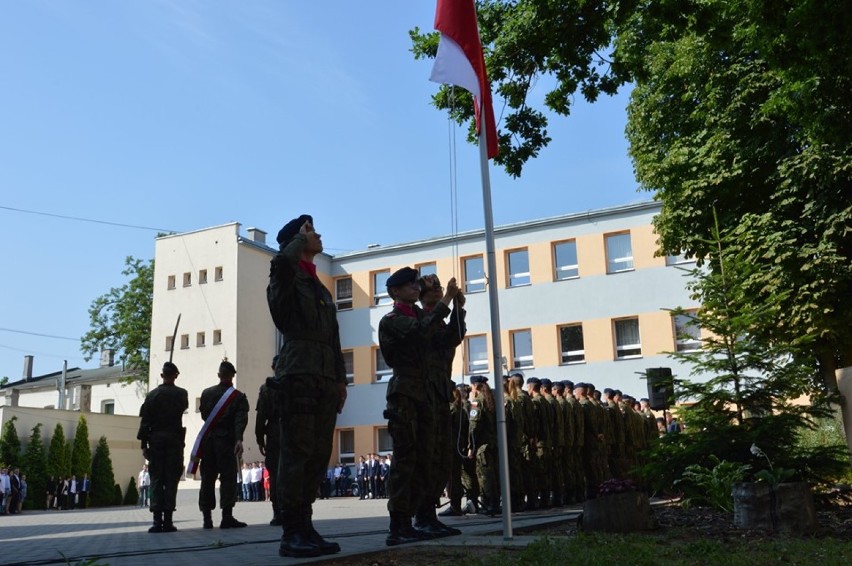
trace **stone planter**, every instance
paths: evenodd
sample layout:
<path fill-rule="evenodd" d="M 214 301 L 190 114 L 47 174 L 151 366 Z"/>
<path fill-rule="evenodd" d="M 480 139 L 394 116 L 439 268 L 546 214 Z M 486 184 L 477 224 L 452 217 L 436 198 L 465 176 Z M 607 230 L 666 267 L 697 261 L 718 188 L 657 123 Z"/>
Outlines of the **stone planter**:
<path fill-rule="evenodd" d="M 732 489 L 734 504 L 734 524 L 740 528 L 805 533 L 813 532 L 817 527 L 816 513 L 809 485 L 803 482 L 783 483 L 775 485 L 759 482 L 735 483 Z"/>
<path fill-rule="evenodd" d="M 644 493 L 634 491 L 603 496 L 585 501 L 582 518 L 582 530 L 587 532 L 598 531 L 620 533 L 651 530 L 657 525 L 652 512 L 648 496 Z"/>

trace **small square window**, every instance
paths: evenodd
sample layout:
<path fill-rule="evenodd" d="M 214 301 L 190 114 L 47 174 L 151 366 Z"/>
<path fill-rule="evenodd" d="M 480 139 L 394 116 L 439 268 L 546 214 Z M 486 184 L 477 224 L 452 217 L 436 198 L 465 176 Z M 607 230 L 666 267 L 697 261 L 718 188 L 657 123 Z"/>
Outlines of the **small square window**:
<path fill-rule="evenodd" d="M 437 275 L 437 268 L 436 263 L 427 263 L 423 264 L 417 265 L 417 269 L 421 278 L 428 275 Z"/>
<path fill-rule="evenodd" d="M 346 375 L 346 380 L 348 385 L 354 384 L 354 354 L 352 350 L 347 350 L 342 352 L 343 356 L 344 363 Z"/>
<path fill-rule="evenodd" d="M 176 287 L 176 276 L 174 275 L 169 275 L 168 278 L 167 285 L 167 289 L 170 290 L 174 290 Z"/>
<path fill-rule="evenodd" d="M 630 232 L 626 233 L 613 234 L 605 236 L 607 264 L 607 272 L 611 274 L 616 273 L 634 270 L 634 265 Z"/>
<path fill-rule="evenodd" d="M 207 344 L 205 344 L 206 338 L 205 332 L 198 332 L 196 336 L 196 347 L 203 347 Z"/>
<path fill-rule="evenodd" d="M 342 277 L 335 280 L 336 302 L 336 306 L 338 310 L 347 310 L 353 308 L 352 293 L 352 277 Z"/>
<path fill-rule="evenodd" d="M 167 351 L 171 351 L 173 347 L 173 337 L 171 336 L 167 336 L 165 340 L 165 350 Z"/>
<path fill-rule="evenodd" d="M 465 341 L 467 350 L 467 365 L 466 372 L 469 374 L 479 374 L 488 372 L 489 367 L 487 338 L 484 334 L 477 336 L 468 336 Z"/>
<path fill-rule="evenodd" d="M 114 415 L 115 413 L 115 404 L 114 400 L 103 400 L 101 403 L 101 414 Z"/>
<path fill-rule="evenodd" d="M 201 269 L 203 270 L 199 270 L 198 279 L 199 284 L 206 284 L 207 282 L 207 270 L 205 269 Z"/>
<path fill-rule="evenodd" d="M 513 361 L 513 369 L 530 368 L 534 366 L 533 361 L 532 343 L 530 330 L 523 330 L 511 332 L 511 337 Z"/>
<path fill-rule="evenodd" d="M 191 286 L 191 272 L 187 272 L 183 274 L 183 286 L 186 287 Z"/>
<path fill-rule="evenodd" d="M 584 346 L 583 329 L 581 324 L 575 324 L 560 327 L 561 361 L 562 364 L 572 364 L 581 363 L 585 362 Z"/>
<path fill-rule="evenodd" d="M 215 267 L 214 272 L 214 280 L 218 282 L 223 280 L 223 267 L 219 266 L 220 267 Z"/>
<path fill-rule="evenodd" d="M 189 334 L 183 334 L 185 335 L 181 335 L 181 349 L 189 349 Z"/>
<path fill-rule="evenodd" d="M 373 272 L 372 274 L 373 296 L 373 306 L 388 305 L 393 303 L 387 291 L 387 281 L 390 276 L 390 271 L 388 270 Z"/>
<path fill-rule="evenodd" d="M 214 330 L 213 333 L 213 344 L 216 345 L 220 345 L 222 342 L 222 331 L 220 330 Z"/>
<path fill-rule="evenodd" d="M 375 382 L 386 382 L 392 377 L 393 371 L 391 367 L 387 365 L 382 355 L 380 348 L 375 348 Z"/>
<path fill-rule="evenodd" d="M 577 278 L 579 277 L 576 240 L 565 241 L 554 244 L 553 249 L 555 280 L 558 281 Z"/>
<path fill-rule="evenodd" d="M 350 464 L 355 462 L 355 439 L 354 430 L 350 429 L 348 430 L 342 430 L 338 431 L 338 444 L 339 462 L 345 464 Z"/>
<path fill-rule="evenodd" d="M 614 326 L 616 342 L 616 359 L 627 359 L 641 357 L 641 343 L 638 318 L 630 318 L 614 321 Z"/>
<path fill-rule="evenodd" d="M 486 285 L 486 279 L 484 271 L 483 256 L 475 256 L 464 259 L 464 267 L 465 293 L 471 293 L 485 291 Z"/>
<path fill-rule="evenodd" d="M 527 249 L 511 251 L 507 253 L 508 277 L 508 287 L 517 287 L 530 285 L 531 281 L 528 251 Z"/>
<path fill-rule="evenodd" d="M 383 455 L 393 452 L 393 445 L 392 438 L 387 427 L 378 427 L 376 431 L 378 452 Z"/>

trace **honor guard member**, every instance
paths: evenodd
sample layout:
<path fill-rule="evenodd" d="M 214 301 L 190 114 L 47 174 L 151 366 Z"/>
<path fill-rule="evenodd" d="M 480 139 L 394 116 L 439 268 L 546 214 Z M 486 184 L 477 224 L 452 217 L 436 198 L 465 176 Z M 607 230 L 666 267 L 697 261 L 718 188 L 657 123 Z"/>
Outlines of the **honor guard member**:
<path fill-rule="evenodd" d="M 161 375 L 163 383 L 147 394 L 140 411 L 141 422 L 137 437 L 141 442 L 142 454 L 149 462 L 150 492 L 150 509 L 153 514 L 153 524 L 148 531 L 152 533 L 178 531 L 173 522 L 173 513 L 176 508 L 177 487 L 183 470 L 183 454 L 186 429 L 182 427 L 182 417 L 188 406 L 188 398 L 187 391 L 174 385 L 179 373 L 177 366 L 170 362 L 164 362 Z"/>
<path fill-rule="evenodd" d="M 279 442 L 280 436 L 280 417 L 277 403 L 273 397 L 273 391 L 265 383 L 260 386 L 256 408 L 255 435 L 259 449 L 264 458 L 264 464 L 269 474 L 269 493 L 274 516 L 270 522 L 270 526 L 281 526 L 281 521 L 278 503 L 277 480 L 278 461 L 280 450 Z M 278 355 L 273 357 L 271 366 L 274 373 Z"/>
<path fill-rule="evenodd" d="M 387 386 L 385 416 L 388 420 L 388 428 L 393 444 L 393 462 L 389 474 L 390 485 L 388 507 L 390 518 L 390 530 L 385 544 L 392 546 L 435 537 L 437 533 L 433 526 L 418 531 L 411 526 L 411 519 L 432 487 L 431 467 L 427 460 L 434 455 L 435 429 L 432 394 L 429 384 L 429 357 L 431 353 L 430 338 L 450 312 L 449 306 L 459 289 L 454 278 L 449 281 L 443 297 L 429 313 L 416 306 L 420 291 L 417 270 L 406 267 L 393 273 L 386 282 L 389 295 L 395 301 L 392 310 L 381 319 L 379 326 L 379 340 L 382 356 L 394 372 Z"/>
<path fill-rule="evenodd" d="M 234 388 L 233 379 L 236 374 L 236 369 L 229 361 L 222 361 L 218 373 L 219 383 L 203 390 L 200 400 L 200 412 L 207 428 L 206 433 L 201 442 L 201 483 L 199 495 L 199 507 L 203 516 L 203 528 L 209 529 L 213 528 L 211 512 L 216 507 L 215 484 L 218 477 L 220 484 L 220 506 L 222 513 L 220 528 L 225 529 L 246 527 L 246 523 L 239 521 L 233 517 L 233 508 L 236 502 L 238 463 L 243 451 L 243 434 L 248 422 L 249 405 L 245 395 Z M 210 418 L 210 425 L 206 424 Z"/>
<path fill-rule="evenodd" d="M 290 557 L 312 557 L 340 552 L 340 545 L 325 539 L 314 529 L 312 521 L 313 505 L 330 459 L 337 416 L 343 409 L 347 395 L 346 371 L 340 344 L 336 307 L 332 295 L 318 279 L 314 257 L 323 251 L 321 235 L 315 231 L 312 216 L 302 215 L 287 223 L 278 233 L 279 252 L 271 262 L 267 299 L 272 319 L 284 338 L 275 370 L 275 379 L 266 383 L 276 390 L 281 415 L 280 452 L 277 479 L 282 536 L 278 554 Z"/>

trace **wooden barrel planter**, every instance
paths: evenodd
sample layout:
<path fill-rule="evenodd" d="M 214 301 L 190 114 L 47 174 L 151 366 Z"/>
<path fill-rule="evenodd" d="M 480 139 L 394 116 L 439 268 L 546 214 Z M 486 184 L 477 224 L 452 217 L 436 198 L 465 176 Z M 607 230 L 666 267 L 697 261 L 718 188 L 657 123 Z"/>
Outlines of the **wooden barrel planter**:
<path fill-rule="evenodd" d="M 768 483 L 754 482 L 735 483 L 732 489 L 734 502 L 734 524 L 740 528 L 801 533 L 812 533 L 817 527 L 816 513 L 812 495 L 808 484 L 803 482 L 781 483 L 774 486 Z"/>
<path fill-rule="evenodd" d="M 604 496 L 584 501 L 581 530 L 590 532 L 597 531 L 617 533 L 623 533 L 652 530 L 656 524 L 647 494 L 639 492 L 632 491 Z"/>

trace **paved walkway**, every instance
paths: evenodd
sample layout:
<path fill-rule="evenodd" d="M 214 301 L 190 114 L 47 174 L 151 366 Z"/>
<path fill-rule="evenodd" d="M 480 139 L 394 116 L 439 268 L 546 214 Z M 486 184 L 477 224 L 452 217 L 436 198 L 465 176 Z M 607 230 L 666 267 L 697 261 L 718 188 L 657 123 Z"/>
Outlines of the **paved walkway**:
<path fill-rule="evenodd" d="M 33 511 L 11 516 L 0 516 L 0 563 L 27 566 L 47 564 L 75 564 L 89 558 L 98 558 L 97 564 L 121 566 L 153 565 L 167 561 L 170 565 L 189 564 L 240 566 L 309 563 L 331 558 L 293 559 L 278 557 L 281 528 L 268 526 L 272 510 L 269 503 L 238 503 L 233 515 L 250 526 L 243 529 L 219 530 L 218 525 L 221 516 L 218 510 L 213 513 L 215 528 L 207 531 L 201 528 L 201 515 L 197 508 L 198 489 L 196 484 L 179 490 L 175 524 L 180 531 L 172 534 L 148 534 L 147 529 L 151 523 L 151 513 L 146 509 L 127 507 L 65 511 Z M 363 500 L 347 497 L 316 501 L 314 508 L 314 523 L 320 533 L 341 545 L 343 551 L 332 558 L 337 558 L 389 549 L 385 546 L 388 524 L 386 500 Z M 502 538 L 502 521 L 500 517 L 466 516 L 445 520 L 463 531 L 463 535 L 417 544 L 424 545 L 462 545 L 467 544 L 528 545 L 534 538 L 516 535 L 510 542 Z M 513 515 L 513 530 L 522 532 L 524 526 L 574 519 L 580 508 L 567 508 Z"/>

